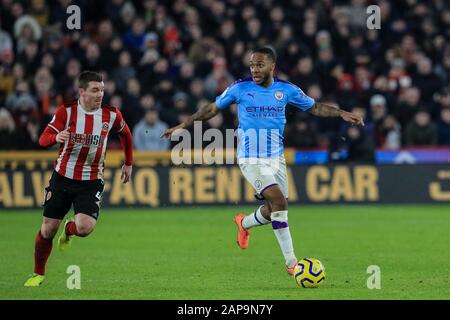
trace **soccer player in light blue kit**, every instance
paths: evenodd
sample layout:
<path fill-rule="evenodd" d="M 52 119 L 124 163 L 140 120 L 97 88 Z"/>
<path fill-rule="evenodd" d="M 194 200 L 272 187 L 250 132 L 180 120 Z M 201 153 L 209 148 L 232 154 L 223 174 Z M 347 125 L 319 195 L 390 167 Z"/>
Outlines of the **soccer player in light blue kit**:
<path fill-rule="evenodd" d="M 239 122 L 237 159 L 240 169 L 246 179 L 255 189 L 257 198 L 266 201 L 256 211 L 248 215 L 238 214 L 233 218 L 238 228 L 238 237 L 237 242 L 240 248 L 246 249 L 249 241 L 251 228 L 271 223 L 285 260 L 286 271 L 291 275 L 298 260 L 294 252 L 288 221 L 288 185 L 283 148 L 283 132 L 286 121 L 285 110 L 287 104 L 309 112 L 317 116 L 328 117 L 340 117 L 344 120 L 354 125 L 364 125 L 363 120 L 359 115 L 342 110 L 336 107 L 317 102 L 308 96 L 297 86 L 289 82 L 274 78 L 274 72 L 276 61 L 276 53 L 269 47 L 264 47 L 253 51 L 250 60 L 251 77 L 236 81 L 231 85 L 213 102 L 201 108 L 186 121 L 175 127 L 166 130 L 162 136 L 168 138 L 178 129 L 185 129 L 189 127 L 197 120 L 207 120 L 213 117 L 221 110 L 235 103 L 238 107 L 238 118 Z"/>

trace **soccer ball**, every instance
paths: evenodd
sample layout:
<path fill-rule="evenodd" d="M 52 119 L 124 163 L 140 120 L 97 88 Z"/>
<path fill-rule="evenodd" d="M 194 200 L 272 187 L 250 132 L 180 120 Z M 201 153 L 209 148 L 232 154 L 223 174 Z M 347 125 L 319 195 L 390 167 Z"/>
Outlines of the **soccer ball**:
<path fill-rule="evenodd" d="M 298 262 L 294 269 L 294 278 L 296 282 L 299 287 L 308 288 L 315 288 L 324 283 L 325 279 L 325 269 L 322 263 L 318 259 L 312 258 L 304 258 Z"/>

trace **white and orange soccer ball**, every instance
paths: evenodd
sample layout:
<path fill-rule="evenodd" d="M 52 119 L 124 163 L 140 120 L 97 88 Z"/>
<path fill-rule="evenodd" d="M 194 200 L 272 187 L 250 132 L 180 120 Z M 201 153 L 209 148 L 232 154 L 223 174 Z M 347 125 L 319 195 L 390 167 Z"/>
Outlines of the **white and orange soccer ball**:
<path fill-rule="evenodd" d="M 315 288 L 323 284 L 325 280 L 325 269 L 322 263 L 318 259 L 312 258 L 302 258 L 297 264 L 294 269 L 294 278 L 298 286 L 304 288 Z"/>

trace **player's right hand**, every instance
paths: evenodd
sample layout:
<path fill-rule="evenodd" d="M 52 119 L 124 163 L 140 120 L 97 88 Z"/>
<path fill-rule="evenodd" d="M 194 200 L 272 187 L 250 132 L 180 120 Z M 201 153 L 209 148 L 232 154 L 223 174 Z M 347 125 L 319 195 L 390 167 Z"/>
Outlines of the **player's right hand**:
<path fill-rule="evenodd" d="M 161 135 L 160 138 L 170 139 L 171 136 L 174 130 L 174 128 L 168 128 L 170 129 L 166 129 Z"/>
<path fill-rule="evenodd" d="M 361 115 L 349 112 L 343 111 L 341 113 L 341 118 L 345 121 L 350 123 L 353 125 L 364 126 L 364 122 L 362 117 L 361 116 Z"/>
<path fill-rule="evenodd" d="M 56 142 L 61 143 L 62 143 L 69 139 L 70 135 L 69 129 L 68 128 L 60 132 L 56 135 Z"/>
<path fill-rule="evenodd" d="M 178 125 L 178 126 L 167 129 L 161 134 L 160 138 L 170 139 L 170 138 L 175 131 L 182 128 L 182 125 Z"/>

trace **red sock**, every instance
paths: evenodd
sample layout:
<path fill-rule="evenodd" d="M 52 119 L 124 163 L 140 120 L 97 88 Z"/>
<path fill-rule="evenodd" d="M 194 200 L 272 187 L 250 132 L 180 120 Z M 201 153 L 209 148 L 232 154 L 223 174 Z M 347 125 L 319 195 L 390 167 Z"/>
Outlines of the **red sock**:
<path fill-rule="evenodd" d="M 75 222 L 71 221 L 66 225 L 65 232 L 67 235 L 71 235 L 80 236 L 77 230 Z"/>
<path fill-rule="evenodd" d="M 35 251 L 34 255 L 35 261 L 34 271 L 36 274 L 43 275 L 45 274 L 45 269 L 47 260 L 51 252 L 52 248 L 52 239 L 44 239 L 41 234 L 40 230 L 39 230 L 36 236 L 35 241 Z"/>

